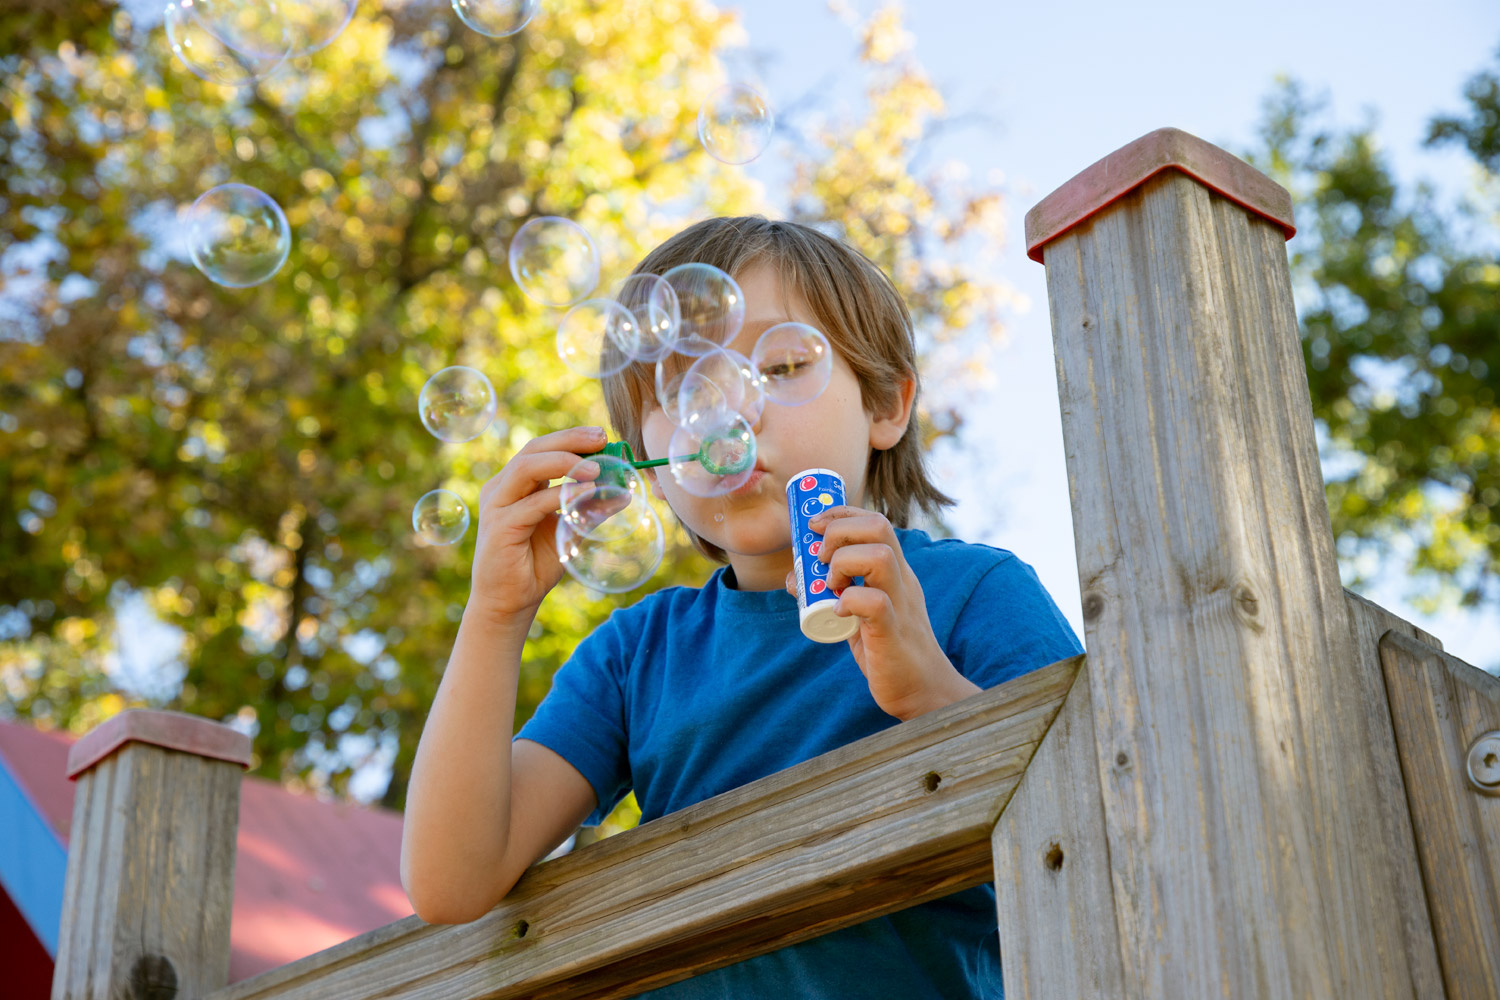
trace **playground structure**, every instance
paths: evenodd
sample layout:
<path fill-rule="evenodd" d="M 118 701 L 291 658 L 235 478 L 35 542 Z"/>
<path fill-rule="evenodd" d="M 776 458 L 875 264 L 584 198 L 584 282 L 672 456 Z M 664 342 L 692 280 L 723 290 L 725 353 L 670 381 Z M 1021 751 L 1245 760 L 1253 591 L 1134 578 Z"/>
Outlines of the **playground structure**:
<path fill-rule="evenodd" d="M 1289 194 L 1239 159 L 1183 132 L 1162 128 L 1101 159 L 1038 204 L 1026 217 L 1027 252 L 1046 266 L 1088 652 L 531 869 L 498 907 L 467 926 L 428 926 L 415 916 L 226 987 L 238 788 L 250 741 L 225 726 L 168 712 L 122 712 L 77 743 L 68 765 L 78 789 L 52 998 L 239 1000 L 620 998 L 993 879 L 997 892 L 1006 993 L 1009 998 L 1157 997 L 1495 998 L 1500 983 L 1500 681 L 1444 653 L 1438 640 L 1340 586 L 1283 243 L 1293 233 Z"/>

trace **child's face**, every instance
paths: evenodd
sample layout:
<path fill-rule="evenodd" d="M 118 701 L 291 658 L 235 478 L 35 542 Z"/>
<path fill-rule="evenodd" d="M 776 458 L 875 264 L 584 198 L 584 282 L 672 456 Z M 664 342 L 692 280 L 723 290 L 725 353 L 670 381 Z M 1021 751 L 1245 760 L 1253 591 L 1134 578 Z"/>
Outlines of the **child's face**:
<path fill-rule="evenodd" d="M 768 556 L 790 548 L 790 535 L 784 485 L 791 476 L 808 468 L 831 468 L 843 477 L 849 504 L 864 505 L 865 476 L 872 447 L 890 447 L 895 441 L 885 442 L 884 423 L 865 411 L 856 375 L 835 349 L 831 379 L 822 395 L 800 406 L 784 406 L 767 399 L 761 419 L 753 425 L 757 444 L 756 470 L 745 484 L 727 496 L 702 498 L 683 491 L 667 469 L 656 469 L 654 491 L 696 535 L 736 556 Z M 759 335 L 774 324 L 791 321 L 818 325 L 802 298 L 784 286 L 773 265 L 754 265 L 736 277 L 746 299 L 744 327 L 728 346 L 748 357 Z M 643 438 L 649 458 L 666 458 L 674 427 L 654 400 L 643 413 Z"/>

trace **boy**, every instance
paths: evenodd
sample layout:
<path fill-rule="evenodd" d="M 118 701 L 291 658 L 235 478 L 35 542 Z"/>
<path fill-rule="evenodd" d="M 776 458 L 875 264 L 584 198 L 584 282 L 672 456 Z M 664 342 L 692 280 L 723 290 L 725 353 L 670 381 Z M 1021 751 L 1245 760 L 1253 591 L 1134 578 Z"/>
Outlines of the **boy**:
<path fill-rule="evenodd" d="M 737 278 L 746 300 L 745 324 L 729 346 L 748 356 L 760 332 L 782 321 L 804 322 L 823 331 L 834 349 L 834 369 L 824 393 L 798 408 L 768 402 L 756 425 L 757 471 L 731 495 L 706 499 L 685 493 L 665 470 L 651 470 L 650 481 L 704 553 L 727 564 L 700 589 L 669 587 L 611 615 L 557 672 L 549 695 L 513 741 L 511 731 L 522 645 L 539 603 L 563 574 L 552 543 L 560 487 L 547 487 L 607 440 L 601 428 L 573 428 L 534 439 L 482 490 L 471 596 L 414 762 L 400 858 L 403 883 L 419 916 L 430 922 L 472 921 L 496 905 L 525 871 L 585 821 L 598 822 L 633 787 L 646 822 L 1082 651 L 1072 631 L 1029 567 L 1006 551 L 928 536 L 905 526 L 915 506 L 931 513 L 952 502 L 928 481 L 913 417 L 918 385 L 910 316 L 888 278 L 859 252 L 806 226 L 755 218 L 705 220 L 670 239 L 641 262 L 636 273 L 657 273 L 688 261 L 712 264 Z M 675 998 L 957 998 L 1002 996 L 993 887 L 981 886 L 642 994 Z M 859 618 L 859 631 L 845 643 L 820 645 L 803 638 L 789 587 L 793 555 L 783 488 L 791 475 L 816 466 L 842 474 L 849 502 L 814 519 L 831 588 L 843 588 L 839 614 Z M 638 455 L 665 457 L 673 428 L 655 400 L 653 370 L 640 363 L 604 380 L 611 422 Z"/>

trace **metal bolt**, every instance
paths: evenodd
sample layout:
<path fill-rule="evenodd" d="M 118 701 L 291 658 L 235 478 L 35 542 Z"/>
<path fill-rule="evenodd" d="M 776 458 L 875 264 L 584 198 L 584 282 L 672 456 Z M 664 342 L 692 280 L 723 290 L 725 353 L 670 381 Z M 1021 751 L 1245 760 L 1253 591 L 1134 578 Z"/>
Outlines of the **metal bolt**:
<path fill-rule="evenodd" d="M 1477 791 L 1492 795 L 1500 795 L 1500 730 L 1493 730 L 1482 734 L 1473 741 L 1467 755 L 1467 773 L 1470 783 Z"/>

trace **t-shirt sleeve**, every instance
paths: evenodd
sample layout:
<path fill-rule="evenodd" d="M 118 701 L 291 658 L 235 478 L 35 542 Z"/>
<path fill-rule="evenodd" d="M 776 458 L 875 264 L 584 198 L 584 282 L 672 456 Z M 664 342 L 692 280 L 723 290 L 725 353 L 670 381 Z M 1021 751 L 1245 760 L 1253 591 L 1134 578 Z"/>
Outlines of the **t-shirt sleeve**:
<path fill-rule="evenodd" d="M 1029 565 L 1009 552 L 981 576 L 957 618 L 948 646 L 948 654 L 961 674 L 985 690 L 1035 669 L 1083 653 L 1083 647 L 1066 619 Z"/>
<path fill-rule="evenodd" d="M 531 740 L 552 749 L 585 776 L 594 790 L 599 804 L 583 825 L 598 825 L 628 792 L 631 784 L 627 747 L 626 710 L 622 678 L 628 665 L 624 630 L 619 613 L 615 613 L 577 646 L 573 654 L 554 674 L 550 691 L 514 738 Z"/>

